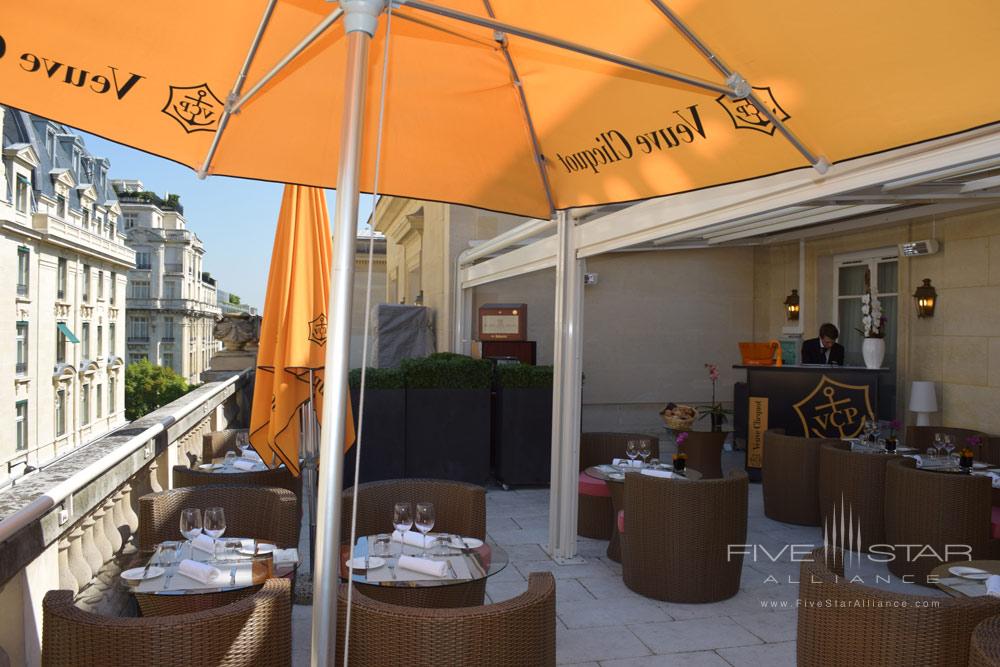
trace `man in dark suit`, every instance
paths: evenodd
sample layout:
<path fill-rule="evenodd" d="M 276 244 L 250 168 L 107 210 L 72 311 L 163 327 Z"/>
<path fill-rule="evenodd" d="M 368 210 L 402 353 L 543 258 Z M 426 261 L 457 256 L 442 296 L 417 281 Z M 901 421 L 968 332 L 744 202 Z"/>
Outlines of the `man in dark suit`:
<path fill-rule="evenodd" d="M 802 343 L 801 356 L 803 364 L 844 365 L 844 347 L 836 342 L 839 332 L 836 326 L 831 323 L 824 323 L 819 330 L 819 337 L 806 340 Z"/>

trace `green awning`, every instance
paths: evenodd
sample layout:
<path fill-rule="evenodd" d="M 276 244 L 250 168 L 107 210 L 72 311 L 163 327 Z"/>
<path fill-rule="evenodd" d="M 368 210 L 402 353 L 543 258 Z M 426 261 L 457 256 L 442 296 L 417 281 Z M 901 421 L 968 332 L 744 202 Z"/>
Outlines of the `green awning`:
<path fill-rule="evenodd" d="M 58 322 L 57 325 L 58 330 L 63 333 L 63 334 L 70 343 L 78 344 L 80 341 L 64 322 Z"/>

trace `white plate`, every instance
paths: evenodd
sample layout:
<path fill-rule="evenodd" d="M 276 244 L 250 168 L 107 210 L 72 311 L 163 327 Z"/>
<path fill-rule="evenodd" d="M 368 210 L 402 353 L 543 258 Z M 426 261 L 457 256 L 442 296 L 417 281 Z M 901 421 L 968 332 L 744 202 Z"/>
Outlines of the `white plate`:
<path fill-rule="evenodd" d="M 256 555 L 266 555 L 278 549 L 275 544 L 261 543 L 257 545 Z M 256 554 L 253 548 L 246 549 L 242 548 L 239 549 L 239 553 L 252 556 Z"/>
<path fill-rule="evenodd" d="M 155 566 L 150 566 L 147 571 L 145 567 L 139 567 L 127 570 L 121 573 L 121 578 L 134 581 L 139 581 L 156 578 L 164 574 L 165 570 L 163 568 Z"/>
<path fill-rule="evenodd" d="M 199 464 L 198 467 L 199 469 L 209 471 L 215 470 L 223 467 L 223 464 L 211 463 L 206 463 L 204 464 Z"/>
<path fill-rule="evenodd" d="M 609 479 L 614 480 L 624 480 L 624 473 L 619 473 L 615 472 L 617 473 L 608 473 L 608 475 Z"/>
<path fill-rule="evenodd" d="M 972 467 L 976 470 L 981 470 L 989 468 L 990 466 L 989 464 L 978 462 L 974 462 Z"/>
<path fill-rule="evenodd" d="M 981 569 L 964 566 L 953 566 L 949 568 L 949 572 L 953 575 L 972 580 L 987 580 L 992 574 Z"/>
<path fill-rule="evenodd" d="M 466 548 L 471 549 L 475 549 L 483 546 L 483 541 L 476 538 L 467 537 L 462 538 Z"/>
<path fill-rule="evenodd" d="M 345 563 L 348 568 L 352 566 L 356 570 L 362 570 L 366 569 L 371 570 L 383 566 L 386 562 L 384 558 L 374 556 L 370 556 L 367 560 L 367 567 L 366 564 L 366 559 L 363 557 L 357 557 Z"/>

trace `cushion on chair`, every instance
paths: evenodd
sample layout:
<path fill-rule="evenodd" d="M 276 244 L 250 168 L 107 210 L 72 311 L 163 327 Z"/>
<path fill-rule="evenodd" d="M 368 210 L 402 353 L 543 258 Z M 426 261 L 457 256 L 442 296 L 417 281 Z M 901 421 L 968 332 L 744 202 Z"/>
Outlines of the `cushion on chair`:
<path fill-rule="evenodd" d="M 991 520 L 992 524 L 991 535 L 993 539 L 1000 539 L 1000 506 L 992 506 L 992 518 Z"/>
<path fill-rule="evenodd" d="M 579 474 L 579 493 L 583 495 L 591 496 L 610 497 L 610 490 L 606 482 L 587 475 L 584 471 Z"/>
<path fill-rule="evenodd" d="M 624 534 L 625 531 L 624 526 L 625 526 L 624 521 L 624 510 L 620 510 L 617 515 L 617 528 L 620 534 Z"/>

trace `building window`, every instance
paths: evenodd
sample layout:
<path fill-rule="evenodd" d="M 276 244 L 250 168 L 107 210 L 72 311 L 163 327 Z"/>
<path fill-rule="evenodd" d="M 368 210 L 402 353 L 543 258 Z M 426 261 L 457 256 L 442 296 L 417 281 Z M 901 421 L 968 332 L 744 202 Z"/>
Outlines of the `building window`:
<path fill-rule="evenodd" d="M 97 296 L 98 300 L 103 300 L 104 296 L 104 271 L 100 269 L 97 273 Z"/>
<path fill-rule="evenodd" d="M 178 285 L 176 281 L 172 280 L 164 281 L 164 289 L 165 291 L 164 298 L 169 299 L 179 299 L 178 290 Z"/>
<path fill-rule="evenodd" d="M 16 323 L 16 375 L 26 375 L 28 371 L 28 322 L 24 321 L 20 321 Z"/>
<path fill-rule="evenodd" d="M 90 322 L 82 322 L 82 346 L 81 344 L 82 351 L 82 359 L 88 360 L 91 358 L 90 353 Z"/>
<path fill-rule="evenodd" d="M 103 415 L 103 385 L 98 384 L 96 387 L 95 406 L 95 414 L 96 418 L 100 419 Z"/>
<path fill-rule="evenodd" d="M 30 184 L 27 178 L 22 175 L 18 175 L 16 179 L 15 208 L 19 213 L 28 213 L 29 194 Z"/>
<path fill-rule="evenodd" d="M 66 299 L 67 277 L 68 272 L 67 259 L 59 257 L 58 261 L 57 274 L 57 299 Z"/>
<path fill-rule="evenodd" d="M 109 410 L 108 412 L 109 416 L 113 416 L 116 411 L 116 388 L 117 380 L 115 375 L 111 374 L 108 379 L 109 393 L 108 399 L 109 405 Z"/>
<path fill-rule="evenodd" d="M 60 389 L 56 391 L 55 406 L 55 424 L 56 436 L 61 436 L 65 434 L 66 430 L 66 393 L 65 389 Z"/>
<path fill-rule="evenodd" d="M 148 331 L 148 318 L 144 316 L 130 316 L 128 323 L 128 336 L 130 340 L 148 341 L 149 336 Z"/>
<path fill-rule="evenodd" d="M 90 292 L 91 270 L 89 265 L 84 265 L 83 269 L 82 298 L 84 303 L 90 303 Z"/>
<path fill-rule="evenodd" d="M 137 280 L 130 283 L 131 291 L 131 297 L 141 299 L 148 299 L 150 295 L 150 281 L 139 281 Z"/>
<path fill-rule="evenodd" d="M 161 355 L 162 360 L 160 365 L 167 368 L 173 369 L 173 365 L 174 361 L 173 356 L 173 352 L 163 352 Z"/>
<path fill-rule="evenodd" d="M 123 213 L 124 229 L 132 229 L 136 225 L 138 214 L 133 212 L 128 212 Z"/>
<path fill-rule="evenodd" d="M 110 272 L 110 305 L 116 305 L 117 295 L 117 272 Z"/>
<path fill-rule="evenodd" d="M 151 253 L 148 251 L 136 251 L 136 269 L 146 270 L 151 269 Z"/>
<path fill-rule="evenodd" d="M 129 365 L 143 361 L 148 360 L 148 355 L 145 353 L 129 353 Z"/>
<path fill-rule="evenodd" d="M 172 316 L 168 316 L 163 319 L 164 327 L 164 331 L 163 335 L 162 340 L 167 341 L 174 341 L 174 319 Z"/>
<path fill-rule="evenodd" d="M 66 359 L 66 350 L 67 338 L 62 328 L 57 325 L 56 340 L 56 363 L 65 363 Z"/>
<path fill-rule="evenodd" d="M 16 449 L 19 451 L 28 449 L 28 433 L 27 410 L 27 401 L 23 400 L 16 403 L 16 419 L 15 423 L 16 433 Z"/>
<path fill-rule="evenodd" d="M 57 217 L 65 219 L 66 215 L 67 207 L 67 201 L 65 195 L 56 195 L 56 199 L 57 203 L 56 212 Z"/>
<path fill-rule="evenodd" d="M 109 329 L 108 346 L 109 356 L 114 356 L 116 353 L 116 323 L 112 322 L 109 325 Z"/>
<path fill-rule="evenodd" d="M 89 424 L 90 420 L 90 384 L 82 384 L 81 389 L 80 425 L 83 426 Z"/>
<path fill-rule="evenodd" d="M 84 228 L 89 230 L 90 226 L 91 218 L 91 214 L 90 209 L 83 205 L 82 210 L 82 224 Z"/>
<path fill-rule="evenodd" d="M 97 357 L 99 358 L 103 357 L 103 328 L 100 324 L 97 327 Z"/>
<path fill-rule="evenodd" d="M 27 247 L 19 246 L 17 250 L 18 256 L 17 293 L 18 296 L 27 296 L 28 290 L 30 271 L 30 251 Z"/>

